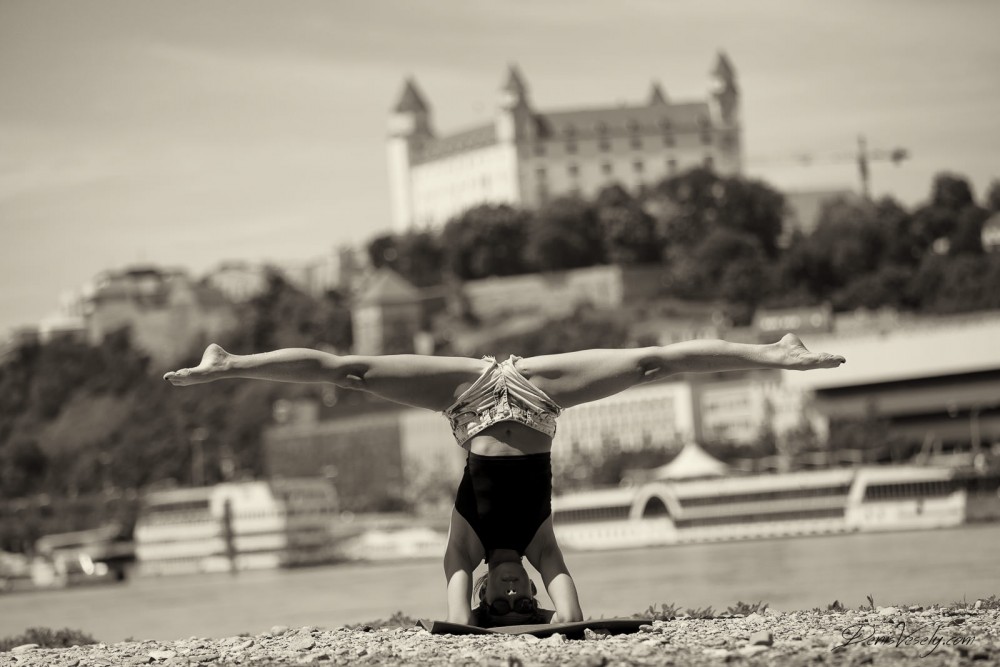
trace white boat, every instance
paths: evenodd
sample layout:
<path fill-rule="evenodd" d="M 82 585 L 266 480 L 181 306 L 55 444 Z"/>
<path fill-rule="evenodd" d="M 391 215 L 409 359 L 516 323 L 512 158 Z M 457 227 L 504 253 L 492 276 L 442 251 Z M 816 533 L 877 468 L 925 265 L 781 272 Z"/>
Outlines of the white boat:
<path fill-rule="evenodd" d="M 336 559 L 333 530 L 338 508 L 335 490 L 326 479 L 312 478 L 224 483 L 209 487 L 171 489 L 147 493 L 134 532 L 138 574 L 149 575 L 212 572 L 248 569 L 266 569 L 325 562 Z"/>
<path fill-rule="evenodd" d="M 950 469 L 915 466 L 874 466 L 869 467 L 694 479 L 652 481 L 632 487 L 587 491 L 553 498 L 554 529 L 561 544 L 570 549 L 595 550 L 746 539 L 855 532 L 941 528 L 965 523 L 967 494 Z"/>

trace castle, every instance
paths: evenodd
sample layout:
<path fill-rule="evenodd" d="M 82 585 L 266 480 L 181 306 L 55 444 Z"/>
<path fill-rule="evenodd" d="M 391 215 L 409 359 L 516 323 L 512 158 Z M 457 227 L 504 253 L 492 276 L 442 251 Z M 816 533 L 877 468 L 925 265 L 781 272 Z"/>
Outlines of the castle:
<path fill-rule="evenodd" d="M 451 135 L 436 134 L 429 104 L 411 77 L 390 116 L 387 146 L 394 231 L 438 226 L 472 206 L 484 203 L 504 203 L 537 209 L 551 198 L 566 195 L 592 196 L 613 182 L 635 190 L 686 169 L 702 165 L 728 175 L 741 173 L 742 161 L 739 92 L 734 68 L 725 53 L 720 53 L 712 73 L 716 86 L 706 100 L 673 103 L 655 82 L 646 104 L 545 112 L 533 108 L 525 79 L 515 65 L 510 67 L 493 122 Z"/>

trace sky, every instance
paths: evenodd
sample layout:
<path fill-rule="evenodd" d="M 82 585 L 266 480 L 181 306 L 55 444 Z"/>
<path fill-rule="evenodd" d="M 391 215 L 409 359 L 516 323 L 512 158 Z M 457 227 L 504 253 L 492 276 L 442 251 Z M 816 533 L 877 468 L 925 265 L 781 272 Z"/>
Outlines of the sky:
<path fill-rule="evenodd" d="M 872 148 L 906 147 L 914 157 L 901 165 L 872 164 L 873 191 L 915 205 L 927 197 L 934 173 L 947 170 L 968 177 L 978 198 L 1000 173 L 1000 38 L 1000 3 L 990 0 L 842 0 L 838 2 L 675 0 L 480 1 L 472 0 L 259 1 L 0 0 L 0 335 L 10 327 L 36 323 L 99 272 L 141 263 L 188 269 L 197 276 L 227 260 L 304 262 L 391 229 L 385 144 L 388 115 L 408 75 L 416 79 L 432 107 L 435 126 L 442 134 L 491 121 L 507 66 L 517 62 L 527 82 L 534 107 L 544 110 L 643 102 L 654 79 L 677 101 L 704 99 L 711 85 L 709 73 L 721 49 L 732 59 L 741 88 L 746 172 L 781 189 L 858 188 L 856 167 L 849 159 L 862 133 Z M 796 157 L 810 153 L 818 162 L 804 167 Z"/>

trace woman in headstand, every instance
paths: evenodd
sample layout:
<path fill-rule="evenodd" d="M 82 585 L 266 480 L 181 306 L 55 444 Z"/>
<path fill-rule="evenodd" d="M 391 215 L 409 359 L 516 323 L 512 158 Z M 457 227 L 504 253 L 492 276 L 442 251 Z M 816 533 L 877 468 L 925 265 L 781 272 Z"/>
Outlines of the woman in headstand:
<path fill-rule="evenodd" d="M 575 586 L 554 535 L 551 514 L 551 446 L 558 416 L 563 409 L 616 394 L 631 387 L 681 373 L 758 369 L 804 370 L 836 367 L 845 362 L 843 356 L 809 352 L 796 336 L 789 334 L 773 345 L 738 344 L 719 340 L 695 340 L 666 346 L 631 349 L 598 349 L 526 358 L 512 356 L 506 360 L 411 355 L 341 356 L 309 349 L 285 349 L 253 355 L 231 355 L 217 345 L 208 346 L 199 366 L 166 373 L 164 378 L 179 387 L 227 378 L 245 378 L 304 383 L 331 383 L 342 388 L 365 391 L 401 404 L 444 413 L 458 442 L 469 454 L 456 497 L 444 559 L 449 622 L 480 625 L 505 625 L 544 621 L 567 622 L 584 620 Z M 524 557 L 539 573 L 556 611 L 550 618 L 539 612 L 535 588 L 521 562 Z M 477 584 L 477 606 L 471 608 L 474 569 L 484 560 L 489 570 L 484 580 Z"/>

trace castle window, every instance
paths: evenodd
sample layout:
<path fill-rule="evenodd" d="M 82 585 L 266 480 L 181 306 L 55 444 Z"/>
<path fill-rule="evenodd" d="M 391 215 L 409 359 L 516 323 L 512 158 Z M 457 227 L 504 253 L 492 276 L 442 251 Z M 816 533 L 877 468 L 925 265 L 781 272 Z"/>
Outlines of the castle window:
<path fill-rule="evenodd" d="M 642 149 L 642 142 L 641 137 L 637 136 L 632 136 L 630 142 L 632 149 Z"/>
<path fill-rule="evenodd" d="M 667 160 L 667 173 L 671 176 L 676 175 L 677 171 L 677 160 L 672 158 Z"/>
<path fill-rule="evenodd" d="M 714 160 L 712 156 L 705 156 L 703 160 L 703 165 L 706 169 L 711 170 L 714 168 Z"/>
<path fill-rule="evenodd" d="M 577 154 L 577 145 L 575 141 L 572 140 L 567 142 L 566 149 L 567 153 L 572 154 Z"/>
<path fill-rule="evenodd" d="M 637 133 L 640 128 L 638 122 L 633 119 L 628 122 L 628 130 L 632 133 Z"/>
<path fill-rule="evenodd" d="M 579 173 L 579 169 L 578 165 L 574 164 L 570 164 L 568 167 L 568 172 L 570 177 L 574 178 L 578 177 Z"/>
<path fill-rule="evenodd" d="M 613 166 L 611 162 L 604 162 L 601 166 L 602 173 L 605 175 L 611 175 L 613 172 Z"/>
<path fill-rule="evenodd" d="M 674 147 L 675 143 L 673 132 L 669 130 L 665 130 L 663 136 L 663 142 L 665 147 Z"/>
<path fill-rule="evenodd" d="M 544 143 L 539 142 L 535 144 L 534 148 L 534 152 L 536 156 L 544 156 L 546 152 Z"/>
<path fill-rule="evenodd" d="M 546 180 L 547 175 L 547 171 L 544 167 L 540 167 L 536 169 L 536 179 L 541 182 Z"/>
<path fill-rule="evenodd" d="M 606 152 L 610 150 L 610 142 L 608 138 L 604 136 L 600 136 L 598 144 L 601 151 Z"/>
<path fill-rule="evenodd" d="M 636 174 L 642 174 L 644 167 L 644 163 L 640 160 L 635 160 L 633 163 L 633 168 Z"/>

